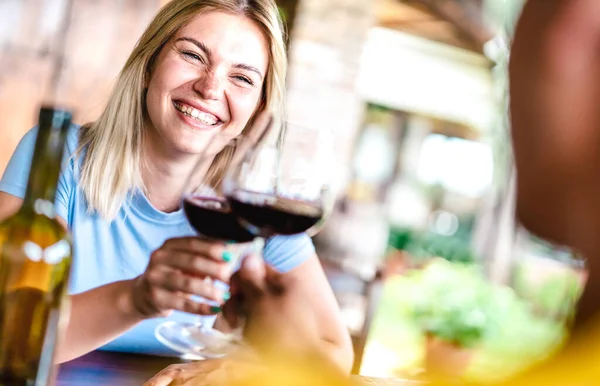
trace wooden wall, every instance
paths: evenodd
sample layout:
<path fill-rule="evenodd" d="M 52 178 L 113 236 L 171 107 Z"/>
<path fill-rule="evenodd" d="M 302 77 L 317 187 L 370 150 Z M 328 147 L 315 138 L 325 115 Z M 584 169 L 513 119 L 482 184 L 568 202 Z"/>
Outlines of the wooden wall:
<path fill-rule="evenodd" d="M 74 112 L 74 122 L 83 123 L 95 119 L 101 110 L 117 74 L 138 38 L 165 0 L 0 0 L 0 175 L 22 135 L 36 123 L 38 110 L 43 100 L 47 98 L 52 76 L 57 66 L 61 67 L 62 75 L 58 90 L 58 99 Z M 59 62 L 61 43 L 64 43 L 64 61 Z"/>

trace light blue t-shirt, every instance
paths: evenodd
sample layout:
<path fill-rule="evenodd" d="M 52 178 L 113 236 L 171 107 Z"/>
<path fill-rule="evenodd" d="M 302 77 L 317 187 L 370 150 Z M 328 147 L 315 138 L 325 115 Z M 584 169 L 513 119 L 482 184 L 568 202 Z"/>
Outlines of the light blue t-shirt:
<path fill-rule="evenodd" d="M 152 252 L 170 238 L 195 235 L 182 210 L 171 213 L 162 212 L 154 208 L 141 192 L 133 193 L 120 210 L 114 221 L 108 223 L 97 215 L 88 213 L 85 197 L 78 185 L 78 163 L 72 156 L 78 145 L 79 126 L 72 125 L 68 133 L 63 170 L 59 178 L 56 199 L 56 213 L 66 221 L 73 235 L 74 251 L 69 292 L 75 294 L 112 282 L 134 278 L 144 272 Z M 197 316 L 175 311 L 169 318 L 158 318 L 146 320 L 102 348 L 106 350 L 142 353 L 154 355 L 178 355 L 156 340 L 154 332 L 158 325 L 167 320 L 193 321 Z M 265 260 L 280 271 L 286 272 L 298 266 L 315 252 L 309 236 L 303 234 L 294 236 L 279 236 L 268 239 L 264 252 Z M 9 162 L 0 182 L 0 190 L 21 198 L 25 195 L 29 171 L 38 129 L 34 128 L 23 137 Z"/>

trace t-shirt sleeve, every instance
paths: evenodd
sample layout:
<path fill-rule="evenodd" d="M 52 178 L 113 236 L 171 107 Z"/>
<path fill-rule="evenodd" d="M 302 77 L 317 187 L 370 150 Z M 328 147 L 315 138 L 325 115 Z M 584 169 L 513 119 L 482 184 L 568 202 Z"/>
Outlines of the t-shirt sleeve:
<path fill-rule="evenodd" d="M 38 129 L 35 127 L 26 133 L 20 141 L 11 158 L 0 180 L 0 191 L 13 195 L 22 199 L 25 197 L 30 169 L 33 156 Z M 68 141 L 63 158 L 63 165 L 57 187 L 55 203 L 57 214 L 66 221 L 68 221 L 68 213 L 71 185 L 72 175 L 71 147 Z"/>
<path fill-rule="evenodd" d="M 9 161 L 0 181 L 0 190 L 22 199 L 25 197 L 28 180 L 28 176 L 32 160 L 37 133 L 37 127 L 27 132 L 21 139 Z"/>
<path fill-rule="evenodd" d="M 300 265 L 315 253 L 315 249 L 311 239 L 308 235 L 304 233 L 290 236 L 276 236 L 267 240 L 264 252 L 264 257 L 267 263 L 271 265 L 281 272 L 288 272 Z"/>

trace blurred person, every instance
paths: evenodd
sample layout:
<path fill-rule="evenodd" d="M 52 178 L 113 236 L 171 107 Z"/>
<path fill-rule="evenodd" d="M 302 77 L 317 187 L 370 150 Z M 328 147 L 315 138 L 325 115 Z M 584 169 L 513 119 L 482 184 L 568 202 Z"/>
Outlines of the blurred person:
<path fill-rule="evenodd" d="M 157 355 L 178 355 L 157 341 L 153 331 L 166 320 L 194 321 L 199 314 L 211 319 L 221 309 L 193 301 L 192 294 L 222 303 L 229 295 L 204 282 L 205 276 L 228 283 L 227 253 L 222 243 L 205 241 L 196 237 L 180 206 L 181 192 L 199 154 L 216 130 L 234 137 L 249 130 L 258 115 L 265 111 L 281 112 L 287 67 L 285 46 L 280 17 L 274 0 L 173 0 L 163 7 L 141 37 L 119 75 L 104 111 L 95 122 L 71 128 L 67 144 L 69 159 L 61 173 L 56 200 L 57 217 L 73 232 L 75 251 L 70 282 L 71 310 L 65 336 L 58 346 L 56 360 L 61 363 L 96 349 Z M 350 370 L 352 351 L 349 335 L 309 237 L 302 234 L 294 236 L 277 236 L 267 240 L 263 258 L 275 270 L 288 295 L 280 299 L 277 308 L 304 304 L 298 316 L 311 325 L 319 347 L 344 371 Z M 26 134 L 17 147 L 0 182 L 0 219 L 15 213 L 22 203 L 36 135 L 35 127 Z M 211 170 L 219 170 L 221 149 L 209 149 L 216 154 Z M 278 311 L 273 308 L 264 314 L 274 318 Z"/>
<path fill-rule="evenodd" d="M 514 151 L 517 174 L 517 216 L 519 221 L 533 233 L 557 243 L 575 248 L 586 258 L 589 272 L 588 282 L 580 301 L 576 318 L 576 327 L 588 321 L 600 308 L 600 210 L 600 76 L 598 68 L 600 34 L 600 2 L 596 0 L 530 0 L 526 4 L 517 28 L 511 53 L 510 72 L 510 105 Z"/>

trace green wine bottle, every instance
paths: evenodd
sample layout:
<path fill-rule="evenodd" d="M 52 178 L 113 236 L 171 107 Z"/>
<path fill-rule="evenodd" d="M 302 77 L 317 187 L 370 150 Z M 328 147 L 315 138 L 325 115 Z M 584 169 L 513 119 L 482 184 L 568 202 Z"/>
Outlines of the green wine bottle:
<path fill-rule="evenodd" d="M 66 288 L 70 270 L 72 245 L 69 233 L 56 219 L 54 200 L 61 167 L 67 132 L 71 122 L 71 114 L 65 110 L 43 107 L 40 111 L 37 137 L 26 194 L 21 209 L 0 224 L 0 386 L 26 385 L 45 386 L 51 384 L 54 351 L 60 329 L 66 317 Z"/>

